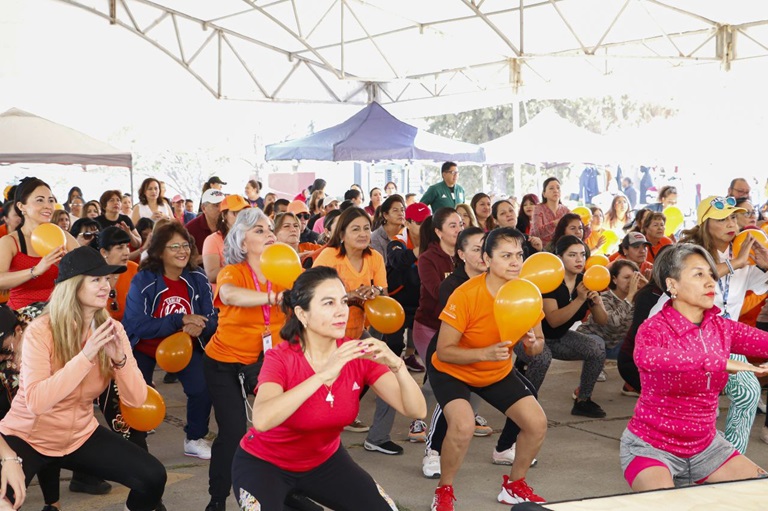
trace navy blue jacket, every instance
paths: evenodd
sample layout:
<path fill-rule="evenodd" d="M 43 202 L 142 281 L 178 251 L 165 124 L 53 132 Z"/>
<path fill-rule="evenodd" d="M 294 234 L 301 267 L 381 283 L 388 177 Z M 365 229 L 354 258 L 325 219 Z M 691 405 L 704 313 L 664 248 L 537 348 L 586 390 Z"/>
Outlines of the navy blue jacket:
<path fill-rule="evenodd" d="M 134 276 L 128 293 L 122 323 L 133 347 L 142 339 L 164 338 L 182 330 L 183 326 L 182 322 L 183 314 L 178 313 L 155 319 L 153 314 L 157 307 L 157 301 L 167 289 L 162 273 L 142 270 Z M 217 329 L 218 312 L 213 306 L 213 296 L 211 287 L 205 274 L 200 270 L 190 271 L 185 269 L 180 276 L 187 285 L 192 313 L 209 318 L 198 340 L 200 347 L 204 347 Z"/>

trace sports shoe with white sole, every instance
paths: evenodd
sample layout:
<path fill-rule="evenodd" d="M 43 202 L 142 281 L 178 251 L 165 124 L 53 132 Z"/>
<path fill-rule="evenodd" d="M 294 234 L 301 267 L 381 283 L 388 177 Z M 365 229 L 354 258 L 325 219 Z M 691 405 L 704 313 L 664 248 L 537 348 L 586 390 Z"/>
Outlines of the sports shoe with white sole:
<path fill-rule="evenodd" d="M 499 453 L 494 446 L 492 454 L 492 463 L 498 465 L 512 465 L 514 462 L 516 454 L 516 444 L 512 444 L 510 448 L 505 450 Z M 531 468 L 537 464 L 537 460 L 538 459 L 534 458 L 531 463 Z"/>
<path fill-rule="evenodd" d="M 186 456 L 195 457 L 206 460 L 210 460 L 211 456 L 211 445 L 207 441 L 202 438 L 194 440 L 185 439 L 184 444 L 184 453 Z"/>
<path fill-rule="evenodd" d="M 514 481 L 510 481 L 508 476 L 504 474 L 502 488 L 497 498 L 500 503 L 511 505 L 519 504 L 524 502 L 545 503 L 545 499 L 537 495 L 533 490 L 526 482 L 524 478 Z"/>
<path fill-rule="evenodd" d="M 404 450 L 401 446 L 391 441 L 386 441 L 380 444 L 374 444 L 366 440 L 364 443 L 364 450 L 372 452 L 380 452 L 384 454 L 391 455 L 402 455 Z"/>
<path fill-rule="evenodd" d="M 485 437 L 490 435 L 493 433 L 493 429 L 489 426 L 487 420 L 483 417 L 476 414 L 475 417 L 475 429 L 473 435 L 476 437 Z"/>
<path fill-rule="evenodd" d="M 453 502 L 456 501 L 452 485 L 447 485 L 436 488 L 431 507 L 431 511 L 453 511 L 455 510 Z"/>
<path fill-rule="evenodd" d="M 440 455 L 437 451 L 429 449 L 423 458 L 422 463 L 422 471 L 425 478 L 434 479 L 439 478 L 441 474 Z"/>
<path fill-rule="evenodd" d="M 410 424 L 408 438 L 410 442 L 415 443 L 422 443 L 426 442 L 427 438 L 427 425 L 423 420 L 417 419 Z"/>

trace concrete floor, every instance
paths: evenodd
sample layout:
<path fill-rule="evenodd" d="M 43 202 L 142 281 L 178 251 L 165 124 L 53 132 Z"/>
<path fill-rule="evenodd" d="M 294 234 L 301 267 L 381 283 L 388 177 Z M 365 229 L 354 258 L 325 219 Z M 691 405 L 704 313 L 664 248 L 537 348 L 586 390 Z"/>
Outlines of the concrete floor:
<path fill-rule="evenodd" d="M 578 385 L 580 363 L 554 361 L 541 392 L 541 402 L 549 420 L 548 436 L 538 457 L 538 465 L 529 472 L 528 481 L 536 491 L 550 502 L 624 493 L 630 491 L 622 476 L 618 456 L 619 439 L 633 410 L 635 399 L 620 395 L 622 382 L 614 365 L 607 365 L 608 381 L 597 384 L 593 399 L 605 409 L 608 415 L 605 419 L 593 420 L 570 415 L 572 390 Z M 158 389 L 167 401 L 167 416 L 165 421 L 149 439 L 150 450 L 168 469 L 168 480 L 164 501 L 169 510 L 203 510 L 208 502 L 208 462 L 183 456 L 183 438 L 184 396 L 180 384 L 158 384 Z M 398 504 L 401 511 L 428 511 L 437 481 L 422 478 L 421 467 L 424 445 L 407 442 L 408 420 L 398 416 L 391 436 L 406 449 L 403 456 L 389 456 L 365 451 L 362 446 L 366 434 L 344 433 L 342 439 L 353 458 L 370 473 Z M 496 432 L 493 436 L 474 439 L 455 484 L 457 510 L 483 510 L 504 509 L 496 500 L 503 475 L 508 473 L 508 467 L 491 465 L 491 454 L 504 420 L 501 414 L 483 402 L 479 410 Z M 90 496 L 72 493 L 67 488 L 70 472 L 62 471 L 62 504 L 65 511 L 91 510 L 123 511 L 127 489 L 115 484 L 111 493 L 105 496 Z M 757 415 L 747 455 L 762 467 L 768 466 L 768 446 L 758 438 L 765 416 Z M 33 483 L 23 509 L 42 509 L 43 504 L 40 490 Z M 373 398 L 370 392 L 362 401 L 361 419 L 369 424 L 373 411 Z M 238 509 L 234 498 L 230 497 L 227 508 L 231 511 Z M 728 402 L 722 397 L 721 409 L 726 410 Z M 162 382 L 162 373 L 157 372 L 155 382 Z M 725 413 L 722 413 L 719 425 L 722 429 Z"/>

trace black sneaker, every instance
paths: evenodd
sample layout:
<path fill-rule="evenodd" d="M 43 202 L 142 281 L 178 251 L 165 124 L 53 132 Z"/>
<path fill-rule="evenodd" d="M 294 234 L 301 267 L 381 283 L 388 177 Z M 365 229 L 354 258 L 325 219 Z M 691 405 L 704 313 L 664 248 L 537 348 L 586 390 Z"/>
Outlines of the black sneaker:
<path fill-rule="evenodd" d="M 225 511 L 226 509 L 226 502 L 224 501 L 216 501 L 212 499 L 207 506 L 206 505 L 205 511 Z"/>
<path fill-rule="evenodd" d="M 399 455 L 403 454 L 403 448 L 397 444 L 391 441 L 387 441 L 380 444 L 374 444 L 366 440 L 364 443 L 364 449 L 368 451 L 375 452 L 380 452 L 389 455 Z"/>
<path fill-rule="evenodd" d="M 112 487 L 110 483 L 97 477 L 75 472 L 69 484 L 69 489 L 71 492 L 84 493 L 92 495 L 104 495 L 110 493 Z"/>
<path fill-rule="evenodd" d="M 178 377 L 176 373 L 166 373 L 164 377 L 163 378 L 163 383 L 166 384 L 170 384 L 177 383 L 178 381 Z"/>
<path fill-rule="evenodd" d="M 585 400 L 575 400 L 571 413 L 573 415 L 583 416 L 593 418 L 602 418 L 606 417 L 606 412 L 596 403 L 589 398 Z"/>

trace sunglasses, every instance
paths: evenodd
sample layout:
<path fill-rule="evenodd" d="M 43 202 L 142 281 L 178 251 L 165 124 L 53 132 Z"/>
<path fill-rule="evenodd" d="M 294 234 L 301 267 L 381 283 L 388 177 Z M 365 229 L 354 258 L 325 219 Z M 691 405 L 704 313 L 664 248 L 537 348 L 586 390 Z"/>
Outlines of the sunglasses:
<path fill-rule="evenodd" d="M 298 219 L 307 220 L 310 218 L 310 215 L 307 213 L 300 213 L 296 215 Z"/>
<path fill-rule="evenodd" d="M 82 236 L 85 240 L 91 240 L 95 238 L 98 238 L 98 232 L 83 232 L 78 235 L 78 236 Z"/>
<path fill-rule="evenodd" d="M 116 299 L 116 292 L 113 288 L 113 290 L 111 290 L 109 294 L 109 298 L 111 299 L 109 306 L 111 311 L 115 312 L 119 310 L 119 306 Z"/>
<path fill-rule="evenodd" d="M 714 207 L 719 210 L 723 210 L 727 207 L 736 207 L 736 199 L 731 196 L 723 198 L 724 197 L 717 197 L 711 200 L 710 203 L 711 207 Z"/>

